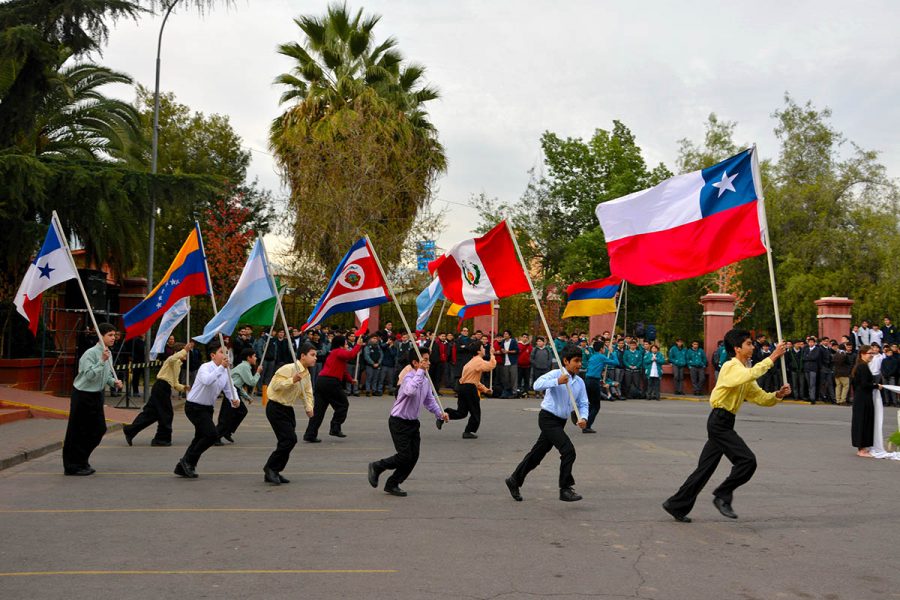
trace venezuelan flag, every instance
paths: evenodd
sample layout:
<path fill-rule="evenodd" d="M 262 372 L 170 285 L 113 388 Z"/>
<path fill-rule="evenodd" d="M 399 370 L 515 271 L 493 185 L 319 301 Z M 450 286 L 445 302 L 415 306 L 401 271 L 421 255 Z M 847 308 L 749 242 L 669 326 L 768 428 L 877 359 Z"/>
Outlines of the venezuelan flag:
<path fill-rule="evenodd" d="M 198 225 L 195 226 L 164 276 L 153 290 L 136 306 L 123 317 L 126 329 L 126 340 L 144 333 L 174 304 L 182 298 L 189 296 L 211 294 L 206 272 L 202 241 Z"/>
<path fill-rule="evenodd" d="M 562 318 L 567 318 L 581 316 L 592 316 L 616 312 L 616 304 L 615 297 L 622 281 L 620 277 L 612 276 L 605 279 L 596 280 L 568 285 L 567 289 L 568 301 Z"/>

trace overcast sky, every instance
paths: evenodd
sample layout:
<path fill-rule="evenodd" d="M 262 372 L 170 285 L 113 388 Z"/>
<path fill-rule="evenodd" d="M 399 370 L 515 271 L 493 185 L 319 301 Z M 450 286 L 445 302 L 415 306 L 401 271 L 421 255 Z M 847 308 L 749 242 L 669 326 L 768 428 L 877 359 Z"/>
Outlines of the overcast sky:
<path fill-rule="evenodd" d="M 590 137 L 595 128 L 611 129 L 613 119 L 622 120 L 634 133 L 650 166 L 663 162 L 673 169 L 679 138 L 701 141 L 708 113 L 715 112 L 723 119 L 737 121 L 736 142 L 758 143 L 763 158 L 777 155 L 771 112 L 781 107 L 786 90 L 797 100 L 833 109 L 832 125 L 864 148 L 878 150 L 892 178 L 900 174 L 900 149 L 897 144 L 900 113 L 900 45 L 897 41 L 900 2 L 716 2 L 622 1 L 566 2 L 393 0 L 348 4 L 383 16 L 375 31 L 377 41 L 394 35 L 404 56 L 427 66 L 426 80 L 440 90 L 442 98 L 427 105 L 448 157 L 449 168 L 438 184 L 438 205 L 452 208 L 438 246 L 446 247 L 470 234 L 477 214 L 464 205 L 477 192 L 507 200 L 518 199 L 528 182 L 528 170 L 541 164 L 540 134 L 548 129 L 561 136 Z M 270 120 L 280 113 L 274 77 L 293 66 L 275 51 L 277 44 L 302 39 L 292 17 L 302 14 L 324 14 L 326 1 L 236 0 L 232 9 L 216 9 L 202 17 L 185 8 L 170 16 L 163 38 L 161 89 L 197 111 L 226 114 L 253 154 L 250 171 L 264 186 L 286 195 L 267 150 L 266 137 Z M 137 22 L 118 23 L 100 61 L 152 88 L 159 17 L 147 16 Z"/>

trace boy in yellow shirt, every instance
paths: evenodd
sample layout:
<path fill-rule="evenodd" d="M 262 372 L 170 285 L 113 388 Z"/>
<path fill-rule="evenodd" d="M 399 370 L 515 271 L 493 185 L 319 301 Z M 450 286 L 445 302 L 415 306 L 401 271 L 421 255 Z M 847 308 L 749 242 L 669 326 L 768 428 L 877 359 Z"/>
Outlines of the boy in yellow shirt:
<path fill-rule="evenodd" d="M 730 360 L 723 365 L 710 399 L 712 410 L 707 422 L 708 440 L 701 453 L 697 467 L 675 494 L 663 503 L 663 509 L 680 522 L 690 522 L 688 515 L 692 509 L 698 495 L 715 471 L 723 454 L 733 463 L 732 472 L 713 493 L 713 503 L 723 516 L 734 519 L 738 518 L 731 506 L 734 490 L 750 480 L 757 467 L 755 456 L 743 440 L 734 430 L 735 417 L 742 403 L 746 400 L 762 406 L 773 406 L 790 393 L 790 385 L 783 385 L 778 392 L 768 393 L 762 390 L 756 382 L 785 352 L 788 344 L 780 342 L 770 356 L 751 368 L 747 366 L 755 349 L 749 331 L 734 328 L 724 336 L 725 347 Z"/>

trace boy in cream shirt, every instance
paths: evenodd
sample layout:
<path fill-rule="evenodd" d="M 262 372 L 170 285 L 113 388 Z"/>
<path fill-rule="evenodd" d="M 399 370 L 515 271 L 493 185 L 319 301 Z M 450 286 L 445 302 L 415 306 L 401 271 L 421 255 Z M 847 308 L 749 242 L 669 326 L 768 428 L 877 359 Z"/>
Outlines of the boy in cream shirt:
<path fill-rule="evenodd" d="M 317 358 L 317 348 L 307 341 L 301 347 L 296 363 L 282 366 L 275 373 L 267 388 L 268 401 L 266 407 L 266 416 L 277 438 L 276 448 L 270 456 L 264 467 L 264 481 L 275 486 L 290 482 L 280 474 L 286 466 L 291 452 L 298 440 L 296 433 L 296 419 L 293 405 L 302 398 L 307 417 L 313 417 L 314 400 L 309 370 L 315 366 Z"/>

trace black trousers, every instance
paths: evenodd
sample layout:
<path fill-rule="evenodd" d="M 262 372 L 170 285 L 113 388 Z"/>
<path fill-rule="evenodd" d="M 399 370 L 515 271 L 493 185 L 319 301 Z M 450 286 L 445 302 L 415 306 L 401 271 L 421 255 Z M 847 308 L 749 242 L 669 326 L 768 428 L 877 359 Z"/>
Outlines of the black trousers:
<path fill-rule="evenodd" d="M 585 377 L 585 383 L 586 391 L 589 402 L 589 412 L 587 418 L 587 428 L 591 428 L 599 412 L 601 405 L 602 392 L 601 379 L 594 377 Z"/>
<path fill-rule="evenodd" d="M 543 409 L 539 412 L 538 423 L 541 432 L 535 444 L 516 468 L 512 476 L 518 486 L 522 486 L 528 473 L 538 466 L 551 448 L 556 447 L 560 454 L 559 488 L 572 487 L 575 483 L 572 474 L 572 468 L 576 458 L 576 454 L 574 446 L 564 429 L 567 419 L 558 417 Z"/>
<path fill-rule="evenodd" d="M 685 367 L 684 366 L 672 365 L 673 376 L 674 384 L 674 390 L 676 394 L 682 394 L 683 392 L 684 371 Z"/>
<path fill-rule="evenodd" d="M 230 400 L 224 397 L 219 412 L 217 422 L 217 430 L 219 439 L 225 435 L 230 435 L 236 432 L 241 423 L 248 414 L 248 409 L 242 400 L 237 408 L 232 407 Z"/>
<path fill-rule="evenodd" d="M 386 488 L 397 486 L 408 478 L 417 463 L 420 452 L 420 420 L 408 420 L 392 416 L 388 420 L 389 428 L 396 452 L 393 456 L 376 461 L 375 466 L 380 470 L 394 470 L 385 483 Z"/>
<path fill-rule="evenodd" d="M 264 466 L 280 473 L 286 466 L 292 450 L 297 443 L 295 411 L 292 406 L 287 406 L 269 399 L 266 406 L 266 416 L 275 434 L 277 441 L 276 449 L 272 453 Z"/>
<path fill-rule="evenodd" d="M 750 480 L 757 467 L 756 457 L 743 440 L 734 430 L 735 415 L 723 409 L 717 408 L 712 410 L 707 422 L 708 440 L 701 453 L 697 467 L 680 488 L 668 501 L 670 507 L 673 512 L 685 515 L 691 511 L 700 492 L 714 473 L 722 456 L 725 455 L 733 465 L 731 473 L 712 494 L 731 504 L 734 490 Z"/>
<path fill-rule="evenodd" d="M 341 431 L 341 426 L 345 421 L 348 413 L 349 403 L 341 381 L 336 378 L 328 376 L 318 376 L 314 386 L 314 413 L 310 419 L 304 435 L 305 438 L 317 438 L 319 428 L 324 420 L 325 412 L 328 406 L 331 406 L 334 412 L 330 425 L 330 431 L 333 433 Z"/>
<path fill-rule="evenodd" d="M 186 400 L 184 407 L 185 414 L 195 428 L 195 434 L 182 459 L 192 467 L 196 466 L 203 452 L 210 448 L 219 438 L 213 419 L 214 407 L 202 405 Z"/>
<path fill-rule="evenodd" d="M 477 432 L 480 425 L 481 417 L 481 412 L 480 399 L 477 388 L 475 384 L 459 384 L 457 408 L 447 408 L 446 411 L 451 420 L 457 420 L 469 417 L 468 421 L 465 428 L 466 432 L 473 433 Z"/>
<path fill-rule="evenodd" d="M 70 411 L 62 454 L 64 470 L 75 470 L 88 467 L 90 455 L 100 443 L 107 430 L 102 392 L 86 392 L 73 388 L 70 404 Z"/>
<path fill-rule="evenodd" d="M 166 381 L 159 379 L 153 385 L 148 401 L 143 407 L 141 411 L 130 425 L 125 425 L 123 429 L 128 437 L 135 437 L 140 431 L 157 422 L 157 431 L 153 439 L 157 441 L 168 442 L 172 440 L 173 407 L 171 399 L 171 385 Z"/>

